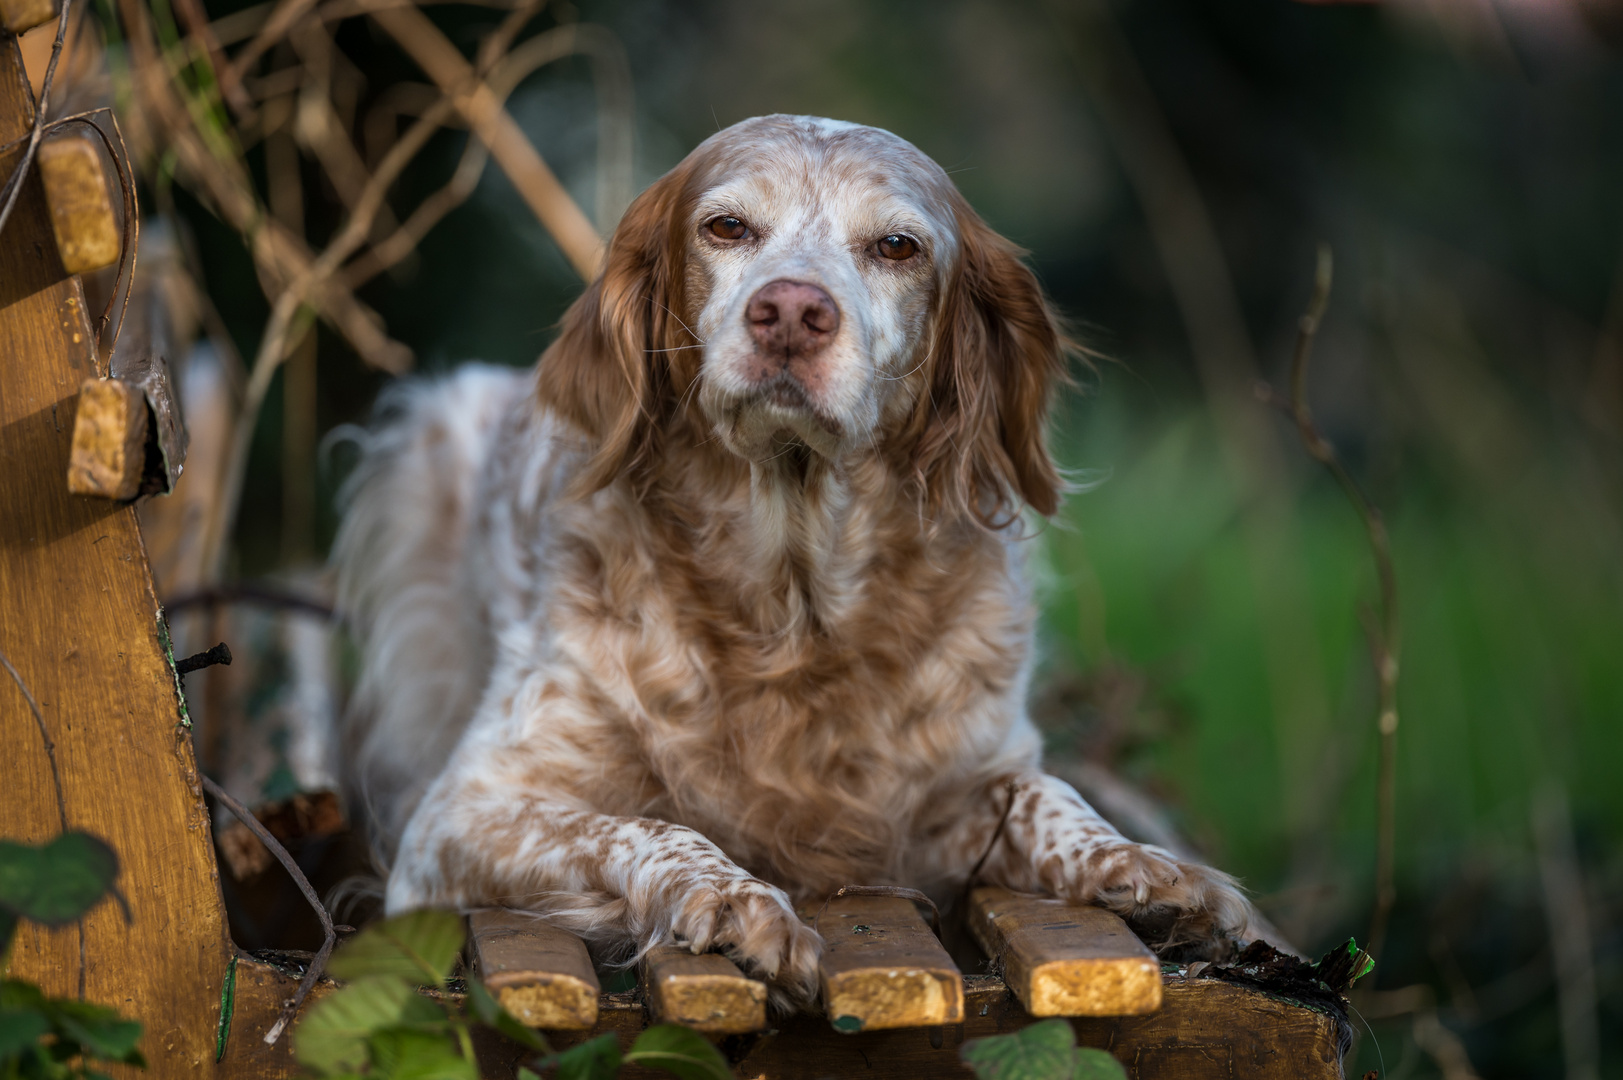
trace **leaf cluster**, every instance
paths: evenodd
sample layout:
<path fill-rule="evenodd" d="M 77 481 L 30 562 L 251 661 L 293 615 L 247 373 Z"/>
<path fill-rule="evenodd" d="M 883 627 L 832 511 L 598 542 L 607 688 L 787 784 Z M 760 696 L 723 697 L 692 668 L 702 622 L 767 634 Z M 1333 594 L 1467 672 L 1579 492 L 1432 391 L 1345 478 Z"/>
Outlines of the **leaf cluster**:
<path fill-rule="evenodd" d="M 726 1080 L 732 1075 L 720 1053 L 698 1033 L 668 1024 L 647 1029 L 623 1055 L 613 1034 L 600 1037 L 555 1054 L 540 1035 L 508 1013 L 478 979 L 466 979 L 465 1009 L 458 1010 L 449 998 L 424 996 L 419 987 L 445 989 L 466 937 L 462 918 L 452 912 L 421 910 L 388 919 L 367 929 L 335 955 L 328 970 L 348 984 L 316 1006 L 295 1030 L 294 1047 L 298 1061 L 325 1080 L 479 1080 L 471 1038 L 471 1023 L 479 1023 L 536 1052 L 536 1069 L 555 1070 L 559 1080 L 603 1080 L 616 1076 L 621 1064 L 637 1064 L 666 1071 L 684 1080 Z M 520 1080 L 538 1080 L 537 1072 L 521 1067 Z"/>
<path fill-rule="evenodd" d="M 0 982 L 0 1080 L 107 1080 L 94 1066 L 102 1062 L 145 1067 L 145 1060 L 135 1046 L 143 1031 L 140 1022 L 124 1019 L 112 1008 L 76 1000 L 49 998 L 33 983 L 9 979 Z M 113 890 L 118 871 L 117 855 L 102 841 L 86 833 L 68 832 L 41 846 L 0 840 L 0 958 L 4 958 L 22 918 L 54 927 L 80 919 Z"/>
<path fill-rule="evenodd" d="M 1121 1064 L 1104 1050 L 1076 1047 L 1074 1030 L 1068 1020 L 1052 1019 L 1034 1024 L 1012 1033 L 970 1040 L 960 1049 L 960 1057 L 980 1080 L 1127 1080 L 1127 1073 Z"/>

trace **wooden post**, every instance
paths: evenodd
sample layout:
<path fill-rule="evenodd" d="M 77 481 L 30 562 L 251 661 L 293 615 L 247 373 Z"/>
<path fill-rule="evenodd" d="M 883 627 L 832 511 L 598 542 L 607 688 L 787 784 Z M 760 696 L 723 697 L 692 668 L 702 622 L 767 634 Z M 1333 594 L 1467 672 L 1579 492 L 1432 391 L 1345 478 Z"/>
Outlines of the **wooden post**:
<path fill-rule="evenodd" d="M 30 173 L 0 240 L 0 517 L 0 646 L 37 699 L 60 769 L 67 824 L 105 838 L 121 858 L 120 887 L 133 915 L 127 925 L 116 904 L 103 904 L 83 921 L 83 951 L 77 926 L 51 930 L 24 922 L 14 943 L 10 975 L 39 983 L 52 995 L 76 997 L 82 982 L 87 1000 L 108 1004 L 146 1025 L 140 1047 L 150 1061 L 149 1077 L 199 1077 L 213 1070 L 223 982 L 234 951 L 229 939 L 191 743 L 132 507 L 73 496 L 65 485 L 77 394 L 83 381 L 97 376 L 95 342 L 80 284 L 61 264 L 39 175 Z M 0 673 L 0 835 L 28 842 L 46 841 L 61 829 L 51 767 L 29 707 L 8 675 Z M 33 106 L 15 37 L 0 33 L 0 145 L 26 137 Z M 10 176 L 24 151 L 21 142 L 0 155 L 0 175 Z"/>

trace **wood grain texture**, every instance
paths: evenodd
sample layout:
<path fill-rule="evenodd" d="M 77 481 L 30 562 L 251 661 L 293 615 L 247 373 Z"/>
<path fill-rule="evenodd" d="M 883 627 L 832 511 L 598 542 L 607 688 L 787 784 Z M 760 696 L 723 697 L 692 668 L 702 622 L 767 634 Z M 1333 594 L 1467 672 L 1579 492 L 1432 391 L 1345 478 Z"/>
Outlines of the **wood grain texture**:
<path fill-rule="evenodd" d="M 767 991 L 765 983 L 749 978 L 725 957 L 714 953 L 696 955 L 679 946 L 663 946 L 649 951 L 643 962 L 643 981 L 651 1014 L 657 1021 L 674 1023 L 712 1034 L 740 1034 L 765 1028 Z"/>
<path fill-rule="evenodd" d="M 851 896 L 834 898 L 815 920 L 826 944 L 819 967 L 824 1007 L 829 1020 L 840 1031 L 859 1031 L 956 1023 L 963 1018 L 963 984 L 960 972 L 911 901 L 893 897 Z"/>
<path fill-rule="evenodd" d="M 52 228 L 63 267 L 70 274 L 81 274 L 117 263 L 121 247 L 121 235 L 100 150 L 89 134 L 70 132 L 43 138 L 35 159 L 45 190 Z"/>
<path fill-rule="evenodd" d="M 110 843 L 123 863 L 119 886 L 131 905 L 132 921 L 126 925 L 116 905 L 106 903 L 85 919 L 86 997 L 142 1020 L 149 1077 L 194 1077 L 211 1072 L 222 980 L 231 954 L 203 799 L 198 788 L 189 730 L 183 726 L 173 673 L 160 640 L 158 613 L 133 508 L 74 496 L 65 487 L 75 402 L 82 381 L 96 375 L 93 339 L 79 282 L 62 267 L 37 173 L 29 175 L 0 242 L 0 530 L 0 645 L 37 698 L 61 768 L 68 826 L 96 833 Z M 49 762 L 23 696 L 0 672 L 0 835 L 33 843 L 51 838 L 60 828 Z M 76 927 L 48 930 L 24 923 L 14 945 L 10 972 L 65 997 L 78 992 L 80 949 Z M 25 134 L 32 107 L 15 39 L 0 36 L 0 144 Z M 0 154 L 0 175 L 9 175 L 23 147 Z"/>
<path fill-rule="evenodd" d="M 72 494 L 124 501 L 134 499 L 140 491 L 148 430 L 146 402 L 140 389 L 115 378 L 91 378 L 81 384 L 75 408 L 73 434 L 67 476 L 67 488 Z"/>
<path fill-rule="evenodd" d="M 478 974 L 500 1003 L 519 1020 L 533 1027 L 554 1030 L 578 1030 L 590 1028 L 597 1022 L 600 986 L 584 943 L 570 932 L 550 926 L 531 915 L 498 909 L 476 912 L 469 917 L 474 960 Z"/>
<path fill-rule="evenodd" d="M 972 892 L 968 917 L 970 930 L 987 955 L 1000 962 L 1005 981 L 1034 1017 L 1135 1015 L 1153 1012 L 1162 1005 L 1161 967 L 1156 957 L 1115 914 L 1097 907 L 1075 905 L 1053 898 L 1020 895 L 1001 888 L 981 887 Z"/>

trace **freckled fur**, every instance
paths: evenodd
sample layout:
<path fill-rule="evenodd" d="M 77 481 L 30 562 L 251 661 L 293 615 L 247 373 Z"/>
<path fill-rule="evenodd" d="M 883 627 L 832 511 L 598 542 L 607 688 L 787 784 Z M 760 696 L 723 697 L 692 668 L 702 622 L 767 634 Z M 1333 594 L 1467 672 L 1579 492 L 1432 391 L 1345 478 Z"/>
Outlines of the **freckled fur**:
<path fill-rule="evenodd" d="M 1024 575 L 1020 507 L 1053 513 L 1061 486 L 1043 438 L 1050 391 L 1063 374 L 1063 342 L 1033 277 L 924 154 L 887 132 L 804 117 L 764 117 L 718 133 L 636 200 L 613 238 L 604 274 L 568 313 L 559 338 L 531 374 L 480 368 L 395 390 L 388 420 L 370 439 L 336 551 L 344 607 L 364 640 L 362 684 L 350 722 L 351 773 L 389 860 L 388 910 L 430 905 L 530 907 L 623 956 L 668 939 L 725 951 L 772 980 L 779 1004 L 810 999 L 820 941 L 792 910 L 849 883 L 908 885 L 952 896 L 987 846 L 1013 790 L 1014 805 L 982 879 L 1135 912 L 1171 911 L 1189 936 L 1239 930 L 1248 907 L 1226 876 L 1123 839 L 1067 785 L 1039 771 L 1040 739 L 1025 713 L 1034 613 Z M 751 396 L 752 345 L 741 315 L 752 292 L 779 277 L 813 282 L 833 296 L 843 315 L 797 410 Z M 703 224 L 718 213 L 739 215 L 754 231 L 746 243 L 716 244 Z M 887 265 L 871 245 L 897 230 L 920 243 L 915 259 Z"/>

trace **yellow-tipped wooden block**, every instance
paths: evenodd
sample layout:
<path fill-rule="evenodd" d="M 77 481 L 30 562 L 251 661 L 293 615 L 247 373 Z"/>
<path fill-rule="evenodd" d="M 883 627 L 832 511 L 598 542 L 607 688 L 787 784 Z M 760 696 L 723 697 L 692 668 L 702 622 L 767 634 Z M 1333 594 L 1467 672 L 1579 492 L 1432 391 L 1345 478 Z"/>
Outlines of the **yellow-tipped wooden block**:
<path fill-rule="evenodd" d="M 1031 1016 L 1125 1016 L 1155 1012 L 1162 1004 L 1163 986 L 1159 961 L 1117 915 L 1098 907 L 1073 905 L 1061 900 L 1021 895 L 998 888 L 982 887 L 972 891 L 969 915 L 970 929 L 988 955 L 1002 962 L 1005 980 Z"/>
<path fill-rule="evenodd" d="M 42 140 L 36 158 L 45 192 L 61 262 L 69 274 L 79 274 L 111 265 L 120 258 L 121 236 L 100 154 L 90 135 L 72 132 Z"/>
<path fill-rule="evenodd" d="M 0 22 L 6 30 L 19 35 L 56 17 L 57 9 L 54 0 L 0 0 Z"/>
<path fill-rule="evenodd" d="M 826 1015 L 837 1030 L 849 1032 L 958 1023 L 963 1019 L 963 982 L 961 973 L 910 900 L 859 895 L 835 898 L 815 920 L 826 944 L 819 966 Z"/>
<path fill-rule="evenodd" d="M 715 953 L 696 955 L 678 945 L 652 949 L 644 958 L 644 976 L 650 1009 L 655 1021 L 679 1024 L 703 1032 L 715 1034 L 737 1034 L 760 1030 L 766 1026 L 767 989 L 764 983 L 747 977 L 730 961 Z"/>
<path fill-rule="evenodd" d="M 597 1023 L 600 986 L 584 943 L 576 936 L 525 913 L 502 910 L 486 910 L 469 916 L 474 958 L 479 976 L 504 1008 L 528 1026 L 556 1030 L 585 1030 Z"/>
<path fill-rule="evenodd" d="M 133 500 L 140 491 L 144 464 L 147 429 L 147 408 L 141 389 L 116 378 L 86 380 L 79 390 L 68 472 L 68 489 L 75 494 L 98 496 L 121 501 Z"/>

